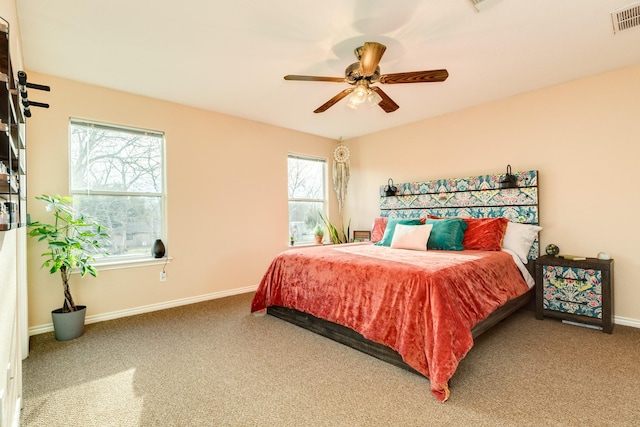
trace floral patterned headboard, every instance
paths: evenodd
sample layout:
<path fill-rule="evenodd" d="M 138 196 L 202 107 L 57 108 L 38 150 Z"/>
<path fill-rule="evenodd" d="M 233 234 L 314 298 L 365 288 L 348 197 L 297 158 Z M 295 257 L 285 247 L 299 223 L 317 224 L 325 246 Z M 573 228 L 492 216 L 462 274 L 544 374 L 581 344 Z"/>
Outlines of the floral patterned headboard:
<path fill-rule="evenodd" d="M 474 218 L 507 217 L 510 221 L 538 225 L 539 221 L 538 190 L 538 171 L 513 172 L 517 180 L 517 188 L 501 189 L 500 182 L 505 178 L 504 174 L 481 175 L 464 178 L 443 179 L 420 182 L 393 184 L 397 189 L 395 195 L 387 196 L 388 184 L 380 186 L 380 215 L 384 217 L 415 218 L 425 217 L 431 215 L 442 217 L 470 217 Z M 537 239 L 528 257 L 536 258 L 540 252 Z"/>

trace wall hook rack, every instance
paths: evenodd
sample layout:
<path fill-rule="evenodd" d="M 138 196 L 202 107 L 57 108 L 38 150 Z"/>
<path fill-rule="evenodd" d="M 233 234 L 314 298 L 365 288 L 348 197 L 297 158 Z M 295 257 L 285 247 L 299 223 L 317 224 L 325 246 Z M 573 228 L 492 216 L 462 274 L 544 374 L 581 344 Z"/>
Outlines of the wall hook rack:
<path fill-rule="evenodd" d="M 38 84 L 27 82 L 27 74 L 21 70 L 17 72 L 18 78 L 18 88 L 20 95 L 22 99 L 22 104 L 24 108 L 24 113 L 25 117 L 31 117 L 30 106 L 45 108 L 49 108 L 49 104 L 34 101 L 30 101 L 28 98 L 27 88 L 36 89 L 34 90 L 50 91 L 50 87 L 45 85 Z"/>

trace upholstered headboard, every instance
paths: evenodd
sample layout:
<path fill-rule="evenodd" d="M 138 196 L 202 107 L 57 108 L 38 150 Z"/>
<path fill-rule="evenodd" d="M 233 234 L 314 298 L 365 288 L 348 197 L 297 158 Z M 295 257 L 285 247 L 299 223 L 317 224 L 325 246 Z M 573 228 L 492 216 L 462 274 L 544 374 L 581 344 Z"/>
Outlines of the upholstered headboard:
<path fill-rule="evenodd" d="M 397 188 L 395 195 L 387 196 L 388 185 L 381 185 L 380 190 L 380 217 L 421 218 L 430 215 L 442 217 L 462 217 L 481 218 L 504 217 L 514 222 L 538 225 L 539 221 L 538 190 L 538 172 L 534 171 L 514 172 L 516 178 L 517 188 L 501 188 L 500 182 L 505 178 L 505 174 L 495 174 L 408 183 L 394 184 Z M 539 245 L 537 239 L 529 255 L 529 259 L 535 259 L 539 254 Z"/>

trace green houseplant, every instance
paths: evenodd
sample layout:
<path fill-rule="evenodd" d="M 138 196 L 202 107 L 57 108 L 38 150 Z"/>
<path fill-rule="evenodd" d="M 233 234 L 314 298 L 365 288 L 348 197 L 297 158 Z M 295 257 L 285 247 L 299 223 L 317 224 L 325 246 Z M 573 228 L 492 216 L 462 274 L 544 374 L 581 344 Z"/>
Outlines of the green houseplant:
<path fill-rule="evenodd" d="M 62 283 L 64 303 L 62 307 L 52 311 L 53 320 L 56 339 L 63 340 L 75 338 L 83 333 L 85 306 L 76 305 L 71 294 L 69 284 L 70 273 L 77 268 L 83 278 L 87 273 L 94 277 L 98 276 L 97 271 L 93 265 L 94 260 L 94 254 L 104 252 L 103 242 L 110 237 L 105 228 L 92 219 L 74 214 L 72 197 L 56 195 L 42 195 L 34 197 L 40 201 L 46 203 L 46 210 L 52 213 L 53 218 L 51 223 L 37 221 L 30 224 L 29 236 L 45 242 L 47 246 L 42 255 L 45 259 L 43 266 L 48 268 L 51 275 L 60 272 Z M 69 325 L 69 316 L 55 316 L 59 314 L 63 314 L 76 313 L 73 317 L 76 321 L 81 321 L 81 325 Z M 71 326 L 70 332 L 62 330 L 67 326 Z"/>
<path fill-rule="evenodd" d="M 348 243 L 348 238 L 350 231 L 350 220 L 347 226 L 346 232 L 343 225 L 341 235 L 336 226 L 335 226 L 327 219 L 329 218 L 325 216 L 319 211 L 319 216 L 325 225 L 328 231 L 330 239 L 331 239 L 332 243 L 337 244 L 344 243 Z"/>
<path fill-rule="evenodd" d="M 314 229 L 314 233 L 317 245 L 318 244 L 322 244 L 324 235 L 324 228 L 319 224 L 317 224 Z"/>

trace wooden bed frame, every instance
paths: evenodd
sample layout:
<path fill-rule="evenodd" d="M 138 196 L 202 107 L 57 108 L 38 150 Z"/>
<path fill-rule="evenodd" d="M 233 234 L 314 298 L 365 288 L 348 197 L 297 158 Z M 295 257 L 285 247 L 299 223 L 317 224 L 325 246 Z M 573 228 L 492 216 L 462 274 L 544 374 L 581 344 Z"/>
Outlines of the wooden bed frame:
<path fill-rule="evenodd" d="M 504 178 L 503 174 L 489 175 L 402 184 L 398 184 L 396 196 L 388 196 L 384 185 L 380 187 L 380 204 L 381 216 L 415 218 L 428 216 L 505 217 L 516 222 L 538 224 L 538 206 L 537 171 L 515 172 L 518 188 L 502 189 L 500 183 Z M 399 353 L 389 347 L 370 340 L 350 328 L 331 322 L 297 310 L 278 306 L 267 307 L 267 313 L 343 344 L 401 368 L 422 375 L 403 361 Z M 506 302 L 472 329 L 472 335 L 474 339 L 484 333 L 513 313 L 534 301 L 534 287 L 519 297 Z M 540 254 L 537 238 L 529 255 L 529 259 L 534 260 Z M 518 192 L 517 197 L 504 197 L 503 191 Z M 534 276 L 533 261 L 526 264 L 529 273 Z M 504 204 L 504 199 L 513 200 L 513 204 Z"/>
<path fill-rule="evenodd" d="M 348 346 L 396 366 L 421 375 L 423 375 L 404 362 L 399 353 L 389 347 L 367 339 L 359 333 L 349 328 L 294 309 L 276 306 L 267 307 L 267 313 L 271 315 Z M 534 287 L 526 293 L 506 303 L 500 307 L 484 320 L 477 324 L 472 330 L 472 335 L 474 339 L 494 326 L 516 311 L 524 307 L 533 300 Z"/>

